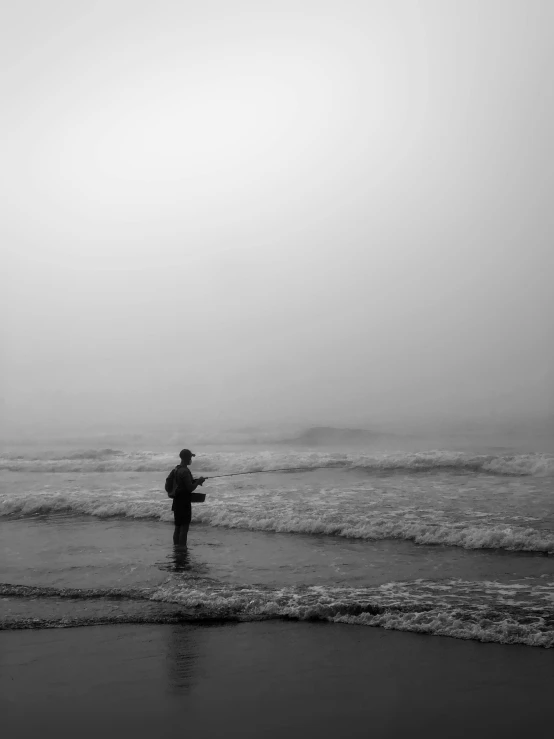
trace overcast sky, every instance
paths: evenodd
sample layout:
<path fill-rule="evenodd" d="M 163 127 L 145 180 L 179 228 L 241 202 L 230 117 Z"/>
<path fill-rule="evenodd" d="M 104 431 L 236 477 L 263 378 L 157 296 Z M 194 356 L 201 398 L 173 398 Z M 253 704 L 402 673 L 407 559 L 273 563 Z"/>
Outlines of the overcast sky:
<path fill-rule="evenodd" d="M 540 413 L 554 410 L 553 96 L 552 91 L 554 4 L 549 0 L 364 0 L 148 1 L 21 0 L 5 4 L 1 12 L 0 70 L 2 161 L 1 241 L 6 248 L 2 281 L 3 398 L 7 417 L 29 424 L 175 421 L 233 425 L 289 421 L 371 425 L 391 419 Z"/>

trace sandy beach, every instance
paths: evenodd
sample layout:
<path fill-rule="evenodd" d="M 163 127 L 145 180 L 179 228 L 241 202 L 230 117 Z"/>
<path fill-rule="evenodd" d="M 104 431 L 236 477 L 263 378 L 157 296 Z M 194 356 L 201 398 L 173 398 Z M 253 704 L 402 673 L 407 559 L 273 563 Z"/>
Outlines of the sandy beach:
<path fill-rule="evenodd" d="M 11 739 L 42 735 L 57 737 L 169 737 L 181 733 L 201 738 L 230 736 L 253 737 L 357 737 L 392 738 L 417 734 L 428 737 L 512 737 L 539 735 L 551 720 L 551 694 L 554 654 L 549 650 L 488 644 L 341 625 L 273 622 L 216 625 L 126 626 L 0 632 L 0 695 L 3 737 Z"/>

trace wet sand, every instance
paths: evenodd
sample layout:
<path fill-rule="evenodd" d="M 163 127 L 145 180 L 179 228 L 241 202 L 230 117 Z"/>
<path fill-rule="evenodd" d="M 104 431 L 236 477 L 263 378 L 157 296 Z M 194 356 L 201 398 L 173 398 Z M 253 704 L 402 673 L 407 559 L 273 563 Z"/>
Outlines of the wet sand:
<path fill-rule="evenodd" d="M 31 736 L 74 737 L 167 737 L 191 735 L 196 739 L 239 736 L 245 738 L 370 737 L 377 739 L 419 735 L 429 737 L 514 737 L 540 735 L 551 722 L 551 692 L 554 669 L 554 650 L 480 643 L 352 626 L 278 622 L 210 625 L 122 626 L 0 632 L 0 707 L 4 739 L 18 739 Z"/>

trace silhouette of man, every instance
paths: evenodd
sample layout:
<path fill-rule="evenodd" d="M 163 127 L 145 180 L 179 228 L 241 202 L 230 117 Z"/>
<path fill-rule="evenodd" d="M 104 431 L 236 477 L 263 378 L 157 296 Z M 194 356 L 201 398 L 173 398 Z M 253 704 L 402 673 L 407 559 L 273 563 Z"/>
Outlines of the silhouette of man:
<path fill-rule="evenodd" d="M 175 468 L 174 477 L 174 495 L 172 509 L 174 515 L 175 527 L 173 537 L 173 544 L 183 547 L 187 547 L 187 540 L 188 532 L 191 520 L 191 494 L 197 487 L 205 482 L 205 477 L 194 479 L 188 465 L 192 464 L 192 459 L 195 455 L 189 449 L 183 449 L 179 455 L 182 462 Z"/>

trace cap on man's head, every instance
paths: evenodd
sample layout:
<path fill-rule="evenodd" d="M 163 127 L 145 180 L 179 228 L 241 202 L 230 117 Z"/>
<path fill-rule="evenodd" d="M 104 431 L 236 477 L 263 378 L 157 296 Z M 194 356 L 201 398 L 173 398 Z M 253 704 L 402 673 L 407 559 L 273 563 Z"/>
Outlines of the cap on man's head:
<path fill-rule="evenodd" d="M 180 451 L 179 456 L 182 460 L 186 458 L 197 456 L 188 449 L 184 449 Z"/>

